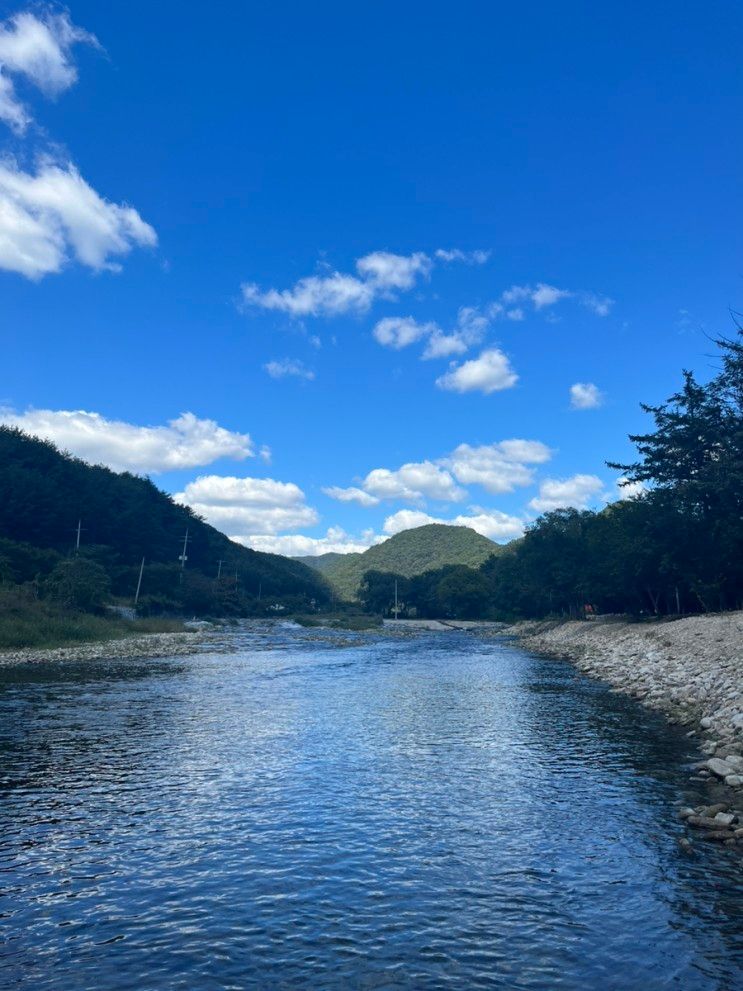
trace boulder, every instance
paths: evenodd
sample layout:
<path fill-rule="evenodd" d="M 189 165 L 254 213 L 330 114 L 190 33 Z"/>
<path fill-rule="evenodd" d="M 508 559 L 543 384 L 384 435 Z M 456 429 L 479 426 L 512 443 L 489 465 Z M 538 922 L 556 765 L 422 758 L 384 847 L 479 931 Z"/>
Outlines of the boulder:
<path fill-rule="evenodd" d="M 734 822 L 735 816 L 731 813 L 719 812 L 714 816 L 714 821 L 724 826 L 729 826 Z"/>
<path fill-rule="evenodd" d="M 719 822 L 715 819 L 708 817 L 695 815 L 687 818 L 687 824 L 695 828 L 711 830 L 712 831 L 719 830 L 729 834 L 728 824 Z"/>
<path fill-rule="evenodd" d="M 735 769 L 728 763 L 726 761 L 719 758 L 710 758 L 706 763 L 707 768 L 718 777 L 723 779 L 730 775 L 734 774 Z"/>

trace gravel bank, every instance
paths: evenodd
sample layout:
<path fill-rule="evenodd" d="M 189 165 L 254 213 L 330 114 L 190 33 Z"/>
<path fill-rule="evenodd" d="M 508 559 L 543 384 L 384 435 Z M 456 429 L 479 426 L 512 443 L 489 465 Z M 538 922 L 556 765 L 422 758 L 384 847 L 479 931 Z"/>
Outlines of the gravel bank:
<path fill-rule="evenodd" d="M 506 630 L 530 650 L 569 659 L 582 671 L 610 683 L 616 690 L 639 699 L 644 705 L 663 712 L 673 721 L 691 727 L 690 735 L 700 735 L 702 751 L 710 758 L 696 769 L 698 774 L 718 779 L 739 793 L 743 785 L 743 611 L 690 617 L 681 620 L 641 623 L 609 618 L 583 622 L 546 623 L 521 623 Z"/>
<path fill-rule="evenodd" d="M 160 658 L 192 653 L 202 648 L 208 638 L 208 631 L 199 630 L 185 632 L 146 634 L 57 648 L 45 649 L 32 648 L 0 653 L 0 666 L 22 663 L 42 663 L 66 661 L 92 661 L 102 659 L 132 659 L 144 657 Z"/>

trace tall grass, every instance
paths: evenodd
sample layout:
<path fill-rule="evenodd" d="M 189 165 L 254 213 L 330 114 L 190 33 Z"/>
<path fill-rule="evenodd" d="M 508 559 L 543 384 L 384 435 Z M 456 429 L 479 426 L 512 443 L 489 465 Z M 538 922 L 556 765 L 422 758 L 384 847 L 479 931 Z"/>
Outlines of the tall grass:
<path fill-rule="evenodd" d="M 16 650 L 28 647 L 46 648 L 119 638 L 143 633 L 178 632 L 184 629 L 183 624 L 175 620 L 154 618 L 131 620 L 67 611 L 41 600 L 36 599 L 29 589 L 17 586 L 0 586 L 0 651 Z"/>

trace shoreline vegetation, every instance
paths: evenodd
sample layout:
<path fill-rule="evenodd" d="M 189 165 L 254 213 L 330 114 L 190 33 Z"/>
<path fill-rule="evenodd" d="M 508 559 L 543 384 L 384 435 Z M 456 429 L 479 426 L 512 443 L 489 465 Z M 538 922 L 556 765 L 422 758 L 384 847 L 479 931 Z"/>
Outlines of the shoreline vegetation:
<path fill-rule="evenodd" d="M 177 633 L 186 630 L 183 619 L 161 616 L 129 618 L 111 613 L 97 613 L 68 609 L 47 601 L 31 599 L 24 596 L 0 594 L 0 652 L 71 647 L 150 634 Z"/>

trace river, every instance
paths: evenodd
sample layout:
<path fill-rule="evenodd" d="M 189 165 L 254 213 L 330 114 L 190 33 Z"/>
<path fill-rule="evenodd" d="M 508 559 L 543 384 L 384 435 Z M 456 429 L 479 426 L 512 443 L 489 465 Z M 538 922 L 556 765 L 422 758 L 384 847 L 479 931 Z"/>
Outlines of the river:
<path fill-rule="evenodd" d="M 304 630 L 287 623 L 247 623 L 205 652 L 180 658 L 18 665 L 0 670 L 0 987 L 61 991 L 222 991 L 228 989 L 530 989 L 730 991 L 743 986 L 743 901 L 741 851 L 699 843 L 689 856 L 676 843 L 685 828 L 673 818 L 675 801 L 695 802 L 687 765 L 698 756 L 683 732 L 562 662 L 534 656 L 514 645 L 459 632 L 397 636 Z"/>

